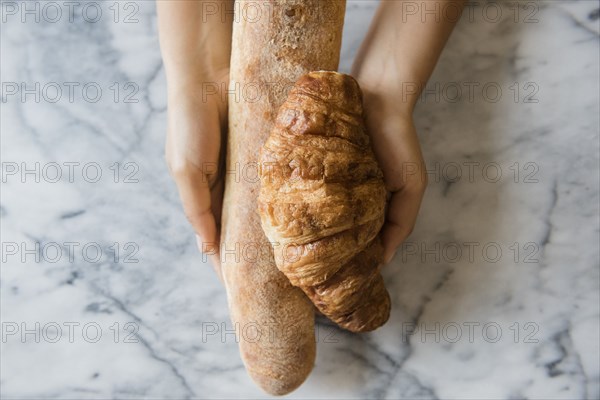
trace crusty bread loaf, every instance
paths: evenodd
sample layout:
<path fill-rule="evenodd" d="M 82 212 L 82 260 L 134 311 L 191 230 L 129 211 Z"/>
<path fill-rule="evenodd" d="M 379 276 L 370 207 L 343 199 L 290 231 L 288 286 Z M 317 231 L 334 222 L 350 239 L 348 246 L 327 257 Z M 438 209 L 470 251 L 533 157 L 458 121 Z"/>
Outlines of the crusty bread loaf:
<path fill-rule="evenodd" d="M 272 243 L 278 243 L 274 255 L 277 266 L 290 280 L 293 285 L 301 288 L 322 313 L 342 327 L 355 332 L 371 331 L 384 324 L 390 315 L 390 299 L 379 270 L 383 257 L 383 249 L 378 234 L 385 220 L 386 192 L 382 173 L 371 147 L 363 119 L 362 94 L 358 84 L 351 76 L 335 72 L 317 71 L 302 76 L 295 85 L 280 110 L 274 128 L 261 153 L 261 189 L 259 197 L 259 211 L 265 233 Z"/>
<path fill-rule="evenodd" d="M 315 355 L 314 320 L 313 306 L 301 290 L 291 285 L 287 277 L 276 268 L 270 245 L 261 228 L 257 205 L 260 183 L 258 176 L 258 157 L 260 149 L 270 133 L 278 110 L 294 82 L 302 75 L 313 70 L 336 70 L 338 66 L 345 7 L 345 0 L 287 0 L 243 1 L 237 0 L 233 32 L 229 101 L 229 130 L 227 148 L 227 169 L 222 222 L 221 252 L 222 268 L 232 320 L 239 330 L 239 342 L 242 358 L 251 377 L 268 393 L 282 395 L 292 391 L 304 381 L 312 369 Z"/>

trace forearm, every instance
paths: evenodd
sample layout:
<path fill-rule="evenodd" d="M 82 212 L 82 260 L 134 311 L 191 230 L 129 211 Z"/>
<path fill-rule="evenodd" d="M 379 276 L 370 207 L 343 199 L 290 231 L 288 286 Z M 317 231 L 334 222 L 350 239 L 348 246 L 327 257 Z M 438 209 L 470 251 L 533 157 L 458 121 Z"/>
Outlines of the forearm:
<path fill-rule="evenodd" d="M 354 68 L 354 73 L 363 79 L 362 83 L 368 88 L 376 90 L 379 96 L 392 96 L 402 111 L 411 113 L 438 60 L 440 54 L 465 4 L 465 0 L 433 0 L 421 2 L 403 1 L 390 1 L 382 0 L 367 36 L 359 52 Z"/>
<path fill-rule="evenodd" d="M 233 0 L 157 0 L 159 35 L 162 54 L 169 86 L 187 85 L 191 82 L 201 82 L 214 77 L 229 67 L 231 48 L 231 39 Z"/>

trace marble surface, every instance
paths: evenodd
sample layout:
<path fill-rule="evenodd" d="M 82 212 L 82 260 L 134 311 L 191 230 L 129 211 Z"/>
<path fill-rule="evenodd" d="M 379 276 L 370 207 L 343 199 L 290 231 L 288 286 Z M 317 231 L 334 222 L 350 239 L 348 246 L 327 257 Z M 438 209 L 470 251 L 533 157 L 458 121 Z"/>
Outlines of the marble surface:
<path fill-rule="evenodd" d="M 390 323 L 372 334 L 354 335 L 337 330 L 324 320 L 318 324 L 318 355 L 313 375 L 289 398 L 494 398 L 599 398 L 599 71 L 599 14 L 597 1 L 490 2 L 472 2 L 449 42 L 416 113 L 416 122 L 430 173 L 430 183 L 415 232 L 383 273 L 394 303 Z M 210 265 L 199 254 L 164 162 L 163 149 L 166 120 L 165 77 L 159 52 L 154 1 L 75 3 L 72 15 L 61 1 L 62 17 L 46 2 L 39 3 L 38 23 L 34 3 L 2 1 L 1 55 L 2 261 L 0 286 L 2 327 L 1 392 L 2 398 L 266 398 L 250 380 L 243 367 L 228 316 L 226 296 Z M 349 1 L 341 69 L 348 71 L 377 3 Z"/>

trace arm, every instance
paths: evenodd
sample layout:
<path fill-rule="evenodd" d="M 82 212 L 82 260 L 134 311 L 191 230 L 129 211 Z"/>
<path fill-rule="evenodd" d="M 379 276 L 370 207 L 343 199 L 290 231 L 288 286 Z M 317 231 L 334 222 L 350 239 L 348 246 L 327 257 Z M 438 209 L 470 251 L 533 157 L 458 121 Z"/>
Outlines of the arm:
<path fill-rule="evenodd" d="M 232 20 L 233 0 L 157 0 L 157 8 L 160 44 L 169 85 L 169 89 L 182 89 L 182 85 L 193 83 L 200 83 L 208 77 L 214 77 L 229 68 L 231 49 Z"/>
<path fill-rule="evenodd" d="M 166 73 L 168 88 L 168 128 L 165 154 L 170 173 L 176 182 L 185 213 L 197 235 L 197 240 L 201 251 L 208 251 L 207 244 L 214 247 L 210 249 L 212 254 L 219 254 L 212 249 L 218 249 L 220 217 L 223 191 L 223 182 L 219 169 L 222 151 L 222 138 L 226 131 L 227 119 L 227 96 L 213 95 L 208 97 L 204 91 L 208 82 L 214 87 L 225 88 L 228 82 L 231 45 L 232 15 L 221 11 L 233 9 L 233 0 L 211 1 L 200 0 L 184 1 L 173 1 L 157 0 L 157 6 L 160 44 Z M 214 257 L 215 267 L 219 268 L 218 258 Z"/>
<path fill-rule="evenodd" d="M 465 0 L 441 0 L 422 2 L 388 1 L 382 0 L 368 34 L 359 52 L 353 68 L 353 73 L 363 88 L 367 126 L 373 141 L 374 150 L 383 170 L 387 188 L 392 193 L 382 235 L 385 251 L 385 262 L 389 262 L 398 247 L 412 232 L 427 183 L 423 158 L 412 118 L 413 110 L 421 92 L 432 72 L 451 32 L 464 6 Z M 438 11 L 435 15 L 424 13 L 423 6 L 432 11 L 436 6 Z"/>

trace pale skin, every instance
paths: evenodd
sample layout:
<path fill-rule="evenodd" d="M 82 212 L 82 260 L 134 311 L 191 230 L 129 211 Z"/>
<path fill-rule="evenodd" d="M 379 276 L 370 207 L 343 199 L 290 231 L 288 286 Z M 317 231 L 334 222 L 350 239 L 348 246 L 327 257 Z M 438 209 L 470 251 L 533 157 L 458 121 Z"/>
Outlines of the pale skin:
<path fill-rule="evenodd" d="M 385 223 L 382 231 L 385 263 L 389 262 L 402 242 L 409 236 L 414 228 L 427 183 L 423 158 L 413 119 L 413 112 L 422 89 L 432 73 L 441 52 L 457 20 L 456 13 L 462 10 L 465 0 L 445 0 L 421 2 L 384 1 L 380 5 L 352 68 L 352 73 L 363 89 L 366 124 L 390 194 Z M 166 144 L 166 158 L 169 170 L 176 183 L 185 213 L 195 232 L 200 251 L 218 249 L 220 221 L 224 183 L 218 168 L 222 163 L 223 145 L 227 127 L 227 101 L 225 96 L 202 96 L 208 82 L 224 89 L 228 83 L 231 46 L 232 14 L 221 10 L 233 10 L 233 0 L 205 0 L 173 1 L 157 0 L 160 43 L 168 82 L 168 128 Z M 434 15 L 423 14 L 420 8 L 426 3 L 428 11 L 436 7 L 450 11 Z M 214 255 L 212 261 L 220 276 L 219 257 Z"/>

